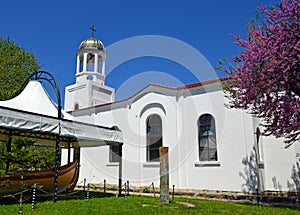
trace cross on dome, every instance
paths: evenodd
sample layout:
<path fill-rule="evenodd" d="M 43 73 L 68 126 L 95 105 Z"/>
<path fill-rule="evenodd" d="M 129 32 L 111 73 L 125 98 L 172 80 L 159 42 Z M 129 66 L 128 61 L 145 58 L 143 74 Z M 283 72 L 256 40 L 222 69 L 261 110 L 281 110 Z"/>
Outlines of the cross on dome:
<path fill-rule="evenodd" d="M 93 24 L 90 28 L 92 32 L 92 36 L 94 39 L 94 34 L 96 31 L 96 29 L 95 29 Z"/>
<path fill-rule="evenodd" d="M 76 53 L 78 53 L 77 54 L 83 50 L 94 50 L 105 51 L 104 48 L 104 46 L 101 41 L 96 39 L 94 36 L 96 30 L 93 24 L 90 28 L 92 32 L 92 37 L 89 38 L 81 42 L 79 48 Z"/>

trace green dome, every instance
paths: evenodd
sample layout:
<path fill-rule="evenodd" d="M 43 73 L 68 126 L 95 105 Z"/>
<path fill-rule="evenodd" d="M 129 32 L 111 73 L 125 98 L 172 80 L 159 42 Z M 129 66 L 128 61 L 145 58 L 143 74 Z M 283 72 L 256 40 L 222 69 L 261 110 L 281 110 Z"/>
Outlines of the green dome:
<path fill-rule="evenodd" d="M 81 42 L 80 47 L 79 45 L 79 50 L 76 52 L 83 50 L 104 50 L 104 46 L 102 42 L 101 41 L 94 38 L 94 37 L 90 37 L 92 38 L 89 38 Z"/>

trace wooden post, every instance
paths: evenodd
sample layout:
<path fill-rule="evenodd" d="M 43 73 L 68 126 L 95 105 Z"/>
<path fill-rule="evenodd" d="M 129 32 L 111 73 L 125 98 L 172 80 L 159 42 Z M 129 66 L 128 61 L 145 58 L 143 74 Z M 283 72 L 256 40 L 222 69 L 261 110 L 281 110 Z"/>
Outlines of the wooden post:
<path fill-rule="evenodd" d="M 169 203 L 169 166 L 168 151 L 168 147 L 161 147 L 159 148 L 160 154 L 160 202 L 163 203 Z"/>

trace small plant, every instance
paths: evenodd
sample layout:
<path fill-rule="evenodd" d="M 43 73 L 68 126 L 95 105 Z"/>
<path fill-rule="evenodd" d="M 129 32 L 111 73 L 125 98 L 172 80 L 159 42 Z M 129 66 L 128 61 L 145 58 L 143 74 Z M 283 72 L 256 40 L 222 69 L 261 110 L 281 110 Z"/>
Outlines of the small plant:
<path fill-rule="evenodd" d="M 143 193 L 150 193 L 149 187 L 144 187 L 143 189 Z"/>
<path fill-rule="evenodd" d="M 0 177 L 4 177 L 6 174 L 5 175 L 5 170 L 1 169 L 0 170 Z"/>

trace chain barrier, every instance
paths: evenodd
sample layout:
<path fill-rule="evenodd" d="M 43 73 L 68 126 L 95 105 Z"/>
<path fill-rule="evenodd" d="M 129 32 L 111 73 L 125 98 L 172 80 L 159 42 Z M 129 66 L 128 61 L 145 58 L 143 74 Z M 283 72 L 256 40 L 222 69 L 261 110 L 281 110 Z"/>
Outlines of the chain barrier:
<path fill-rule="evenodd" d="M 51 193 L 47 191 L 42 189 L 43 188 L 37 188 L 37 190 L 45 194 L 39 194 L 37 195 L 36 193 L 36 196 L 43 197 L 53 197 L 54 194 L 51 192 Z M 58 197 L 64 197 L 73 195 L 78 193 L 82 190 L 77 190 L 69 193 L 61 194 L 57 194 Z"/>
<path fill-rule="evenodd" d="M 153 194 L 153 197 L 156 197 L 156 193 L 155 189 L 154 182 L 151 182 L 148 186 L 144 186 L 142 189 L 144 190 L 141 190 L 141 186 L 137 186 L 132 184 L 131 182 L 130 184 L 128 179 L 127 182 L 127 186 L 126 184 L 127 189 L 126 193 L 127 192 L 129 196 L 129 192 L 131 188 L 131 191 L 136 192 L 151 193 Z"/>
<path fill-rule="evenodd" d="M 12 194 L 5 195 L 1 196 L 1 199 L 7 199 L 7 201 L 3 202 L 2 200 L 2 204 L 4 204 L 10 202 L 13 198 L 13 200 L 18 202 L 19 204 L 19 215 L 22 215 L 23 209 L 23 204 L 31 199 L 31 207 L 33 211 L 35 208 L 35 203 L 38 198 L 45 197 L 52 197 L 55 195 L 54 194 L 42 189 L 36 184 L 34 184 L 31 188 L 25 189 L 16 193 Z M 82 190 L 76 190 L 76 191 L 64 194 L 57 194 L 57 197 L 65 197 L 69 196 L 74 195 L 80 192 Z M 32 193 L 29 195 L 28 196 L 30 190 L 32 190 Z"/>
<path fill-rule="evenodd" d="M 24 190 L 23 190 L 14 194 L 12 194 L 6 195 L 1 197 L 3 198 L 7 198 L 16 200 L 19 204 L 19 215 L 22 215 L 23 213 L 23 202 L 24 202 L 30 199 L 31 197 L 24 199 L 23 193 L 25 193 L 31 189 L 26 189 Z M 6 201 L 8 202 L 11 200 Z M 19 195 L 19 199 L 18 197 Z"/>
<path fill-rule="evenodd" d="M 31 207 L 33 211 L 35 208 L 35 203 L 38 198 L 45 197 L 53 197 L 54 195 L 53 193 L 46 190 L 45 190 L 37 184 L 34 184 L 31 188 L 22 190 L 22 191 L 16 193 L 3 196 L 2 197 L 3 199 L 8 198 L 13 199 L 19 202 L 20 204 L 20 214 L 22 214 L 22 211 L 23 203 L 29 201 L 27 200 L 31 199 Z M 104 193 L 106 193 L 108 189 L 109 190 L 114 191 L 118 191 L 117 185 L 115 184 L 111 184 L 107 183 L 107 180 L 105 179 L 100 183 L 93 187 L 93 185 L 89 183 L 88 183 L 86 179 L 84 179 L 83 190 L 86 191 L 86 201 L 89 202 L 90 196 L 90 189 L 93 188 L 102 188 Z M 127 197 L 130 195 L 130 190 L 134 192 L 137 190 L 141 191 L 141 186 L 136 186 L 131 183 L 130 183 L 128 179 L 123 185 L 122 183 L 122 192 L 124 192 L 124 196 Z M 142 191 L 142 192 L 149 193 L 153 193 L 153 196 L 156 197 L 156 193 L 154 183 L 153 181 L 150 185 L 144 187 Z M 77 194 L 82 191 L 82 189 L 78 189 L 78 190 L 68 193 L 61 194 L 57 194 L 57 197 L 64 197 L 71 196 Z M 25 195 L 28 191 L 32 191 L 31 195 Z M 174 195 L 174 184 L 173 186 L 173 197 Z M 11 200 L 7 200 L 8 203 Z"/>
<path fill-rule="evenodd" d="M 84 178 L 83 183 L 82 187 L 84 191 L 85 190 L 88 184 L 90 189 L 94 189 L 103 190 L 104 193 L 107 193 L 108 189 L 110 191 L 116 191 L 118 192 L 118 185 L 114 184 L 110 184 L 106 182 L 108 181 L 105 179 L 101 182 L 96 184 L 87 183 L 87 180 L 85 179 Z M 128 196 L 129 194 L 129 182 L 128 180 L 123 184 L 122 185 L 121 189 L 125 196 Z M 119 194 L 117 193 L 116 193 L 117 196 Z"/>

